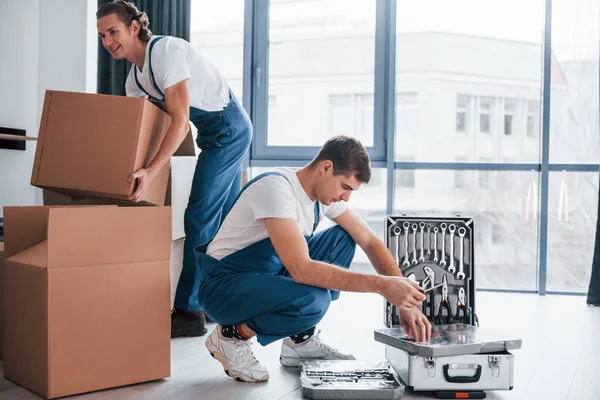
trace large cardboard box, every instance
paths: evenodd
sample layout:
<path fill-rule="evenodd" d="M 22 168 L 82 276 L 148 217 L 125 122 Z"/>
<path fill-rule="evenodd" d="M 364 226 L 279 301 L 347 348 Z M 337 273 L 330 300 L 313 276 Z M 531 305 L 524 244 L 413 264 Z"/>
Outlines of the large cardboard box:
<path fill-rule="evenodd" d="M 169 207 L 123 207 L 109 206 L 43 207 L 5 207 L 5 301 L 4 374 L 6 378 L 47 398 L 54 398 L 163 378 L 170 376 L 170 310 L 169 306 L 170 212 Z"/>
<path fill-rule="evenodd" d="M 4 259 L 4 243 L 0 241 L 0 360 L 4 359 L 3 358 L 3 299 L 4 271 L 3 263 Z"/>
<path fill-rule="evenodd" d="M 147 167 L 158 151 L 171 121 L 170 116 L 146 98 L 139 98 L 47 90 L 45 96 L 31 181 L 32 185 L 72 196 L 86 196 L 126 200 L 135 190 L 136 182 L 128 182 L 129 175 L 141 168 Z M 164 205 L 170 167 L 166 165 L 150 183 L 148 204 Z M 190 156 L 195 154 L 191 129 L 175 156 Z"/>
<path fill-rule="evenodd" d="M 170 206 L 172 214 L 171 221 L 171 240 L 174 241 L 185 237 L 184 222 L 184 214 L 187 207 L 197 160 L 195 156 L 184 156 L 182 157 L 172 157 L 170 163 L 170 173 L 165 202 L 165 206 Z M 57 205 L 116 205 L 129 206 L 134 204 L 123 200 L 96 198 L 94 197 L 73 197 L 43 189 L 43 204 L 48 206 Z"/>

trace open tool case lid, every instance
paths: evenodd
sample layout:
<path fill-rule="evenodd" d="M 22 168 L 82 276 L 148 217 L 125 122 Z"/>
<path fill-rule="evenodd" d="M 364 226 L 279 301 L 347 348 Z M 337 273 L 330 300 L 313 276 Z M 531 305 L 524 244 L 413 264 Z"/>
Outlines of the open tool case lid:
<path fill-rule="evenodd" d="M 430 343 L 417 343 L 408 338 L 403 328 L 393 328 L 375 329 L 374 334 L 375 340 L 400 349 L 410 354 L 425 357 L 438 357 L 475 354 L 484 353 L 484 354 L 511 350 L 520 348 L 522 340 L 466 324 L 452 324 L 448 325 L 432 325 L 432 334 Z"/>
<path fill-rule="evenodd" d="M 456 323 L 464 323 L 472 325 L 479 325 L 475 312 L 474 233 L 474 220 L 469 216 L 410 216 L 402 215 L 386 215 L 385 220 L 385 244 L 394 257 L 398 266 L 404 276 L 417 282 L 423 288 L 435 287 L 427 295 L 427 299 L 423 304 L 422 311 L 432 324 L 441 325 Z M 387 328 L 399 327 L 398 309 L 384 299 L 384 323 Z M 441 302 L 444 296 L 444 289 L 438 285 L 446 283 L 446 301 Z"/>

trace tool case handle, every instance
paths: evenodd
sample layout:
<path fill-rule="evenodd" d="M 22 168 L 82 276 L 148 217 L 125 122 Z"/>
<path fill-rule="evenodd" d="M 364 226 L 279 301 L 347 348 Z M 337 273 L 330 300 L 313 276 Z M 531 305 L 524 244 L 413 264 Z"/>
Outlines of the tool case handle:
<path fill-rule="evenodd" d="M 482 370 L 481 364 L 477 366 L 475 376 L 450 376 L 448 373 L 450 367 L 449 363 L 443 366 L 444 379 L 445 378 L 447 382 L 452 383 L 474 383 L 478 382 L 481 376 Z"/>

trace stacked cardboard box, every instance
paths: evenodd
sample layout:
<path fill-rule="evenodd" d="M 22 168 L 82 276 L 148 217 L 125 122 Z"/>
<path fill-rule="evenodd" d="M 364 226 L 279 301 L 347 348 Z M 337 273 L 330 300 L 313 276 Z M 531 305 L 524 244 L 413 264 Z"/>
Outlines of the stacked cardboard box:
<path fill-rule="evenodd" d="M 4 330 L 4 371 L 5 377 L 47 398 L 59 397 L 168 377 L 170 373 L 170 311 L 181 268 L 184 235 L 183 216 L 187 203 L 196 162 L 195 150 L 191 130 L 175 155 L 150 184 L 146 201 L 139 203 L 128 202 L 127 197 L 135 191 L 135 182 L 128 182 L 128 177 L 138 169 L 146 167 L 156 154 L 171 122 L 169 115 L 147 99 L 54 91 L 46 91 L 31 184 L 44 189 L 44 207 L 5 207 Z"/>

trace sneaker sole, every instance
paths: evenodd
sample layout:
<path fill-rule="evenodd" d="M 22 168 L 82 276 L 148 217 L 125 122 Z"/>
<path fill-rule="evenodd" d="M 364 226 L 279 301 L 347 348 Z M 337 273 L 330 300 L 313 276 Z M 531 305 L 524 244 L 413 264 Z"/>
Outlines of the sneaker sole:
<path fill-rule="evenodd" d="M 264 382 L 268 380 L 269 375 L 262 379 L 253 379 L 249 380 L 245 379 L 241 374 L 235 373 L 230 373 L 230 367 L 227 361 L 223 355 L 216 347 L 209 343 L 210 337 L 206 342 L 206 346 L 211 356 L 215 359 L 220 362 L 224 369 L 224 372 L 229 376 L 239 382 L 252 383 Z"/>
<path fill-rule="evenodd" d="M 295 368 L 300 366 L 300 362 L 304 360 L 301 359 L 288 357 L 281 357 L 280 355 L 280 362 L 282 366 L 289 368 Z"/>

